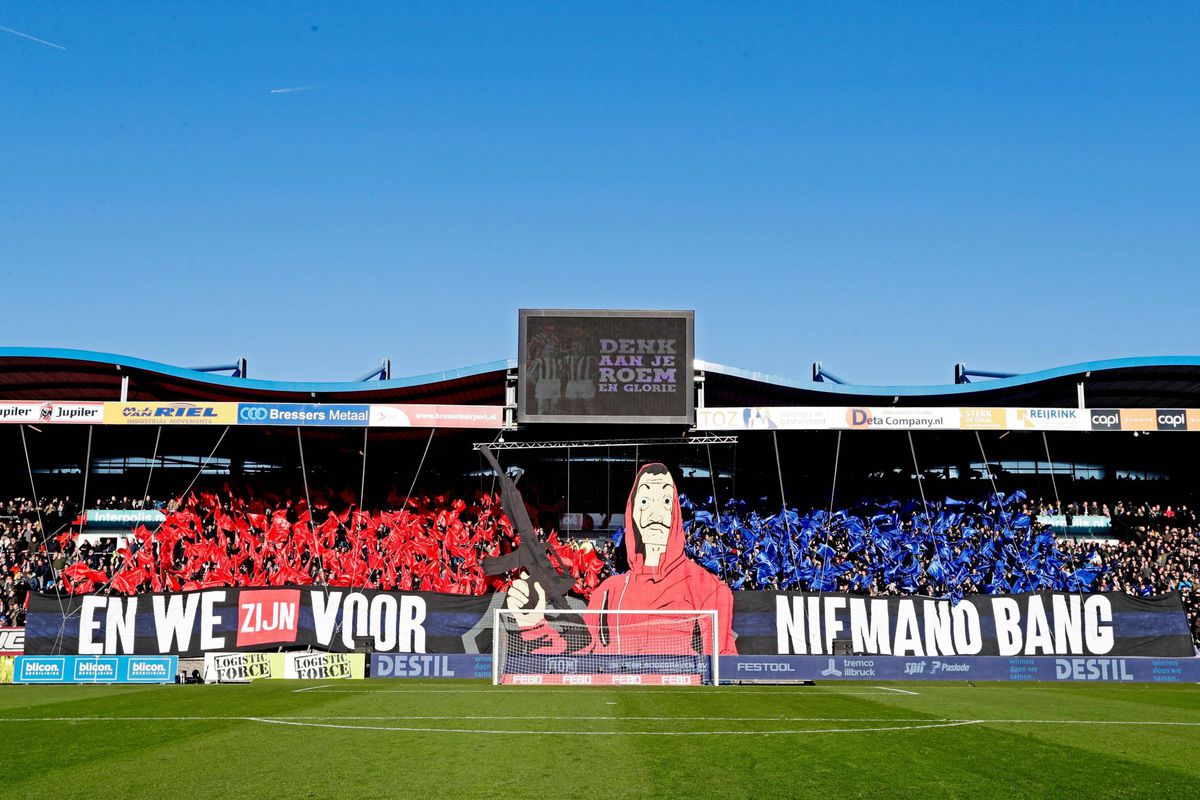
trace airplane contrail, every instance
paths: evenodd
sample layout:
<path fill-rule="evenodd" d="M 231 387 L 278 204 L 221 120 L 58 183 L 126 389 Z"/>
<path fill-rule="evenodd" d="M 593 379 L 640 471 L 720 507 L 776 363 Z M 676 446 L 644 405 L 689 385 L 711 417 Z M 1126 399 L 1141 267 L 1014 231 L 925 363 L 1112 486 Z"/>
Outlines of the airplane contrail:
<path fill-rule="evenodd" d="M 302 92 L 317 89 L 322 87 L 318 85 L 308 85 L 306 86 L 285 87 L 279 88 L 274 88 L 270 90 L 270 94 L 284 94 Z"/>
<path fill-rule="evenodd" d="M 33 36 L 4 26 L 0 26 L 0 30 L 7 32 L 20 37 L 28 39 L 32 41 L 64 51 L 68 48 Z"/>

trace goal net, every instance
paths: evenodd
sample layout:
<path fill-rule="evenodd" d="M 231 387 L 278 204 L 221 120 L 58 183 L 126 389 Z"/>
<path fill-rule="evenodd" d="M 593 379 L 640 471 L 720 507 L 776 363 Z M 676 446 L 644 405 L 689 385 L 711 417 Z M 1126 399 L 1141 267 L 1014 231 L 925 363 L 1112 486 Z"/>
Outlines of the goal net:
<path fill-rule="evenodd" d="M 493 684 L 574 685 L 713 685 L 718 684 L 717 611 L 547 609 L 532 614 L 512 609 L 497 609 L 494 613 L 493 650 Z"/>

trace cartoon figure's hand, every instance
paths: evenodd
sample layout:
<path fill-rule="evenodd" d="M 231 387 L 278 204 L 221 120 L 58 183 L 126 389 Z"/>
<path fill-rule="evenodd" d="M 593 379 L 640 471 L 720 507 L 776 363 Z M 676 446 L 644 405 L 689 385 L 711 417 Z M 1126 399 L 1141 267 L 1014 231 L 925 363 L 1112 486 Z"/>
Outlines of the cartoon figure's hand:
<path fill-rule="evenodd" d="M 515 612 L 514 616 L 519 626 L 525 628 L 536 626 L 544 620 L 546 604 L 546 596 L 544 588 L 535 580 L 530 580 L 527 572 L 522 572 L 521 576 L 514 580 L 507 593 L 505 604 L 507 608 Z"/>

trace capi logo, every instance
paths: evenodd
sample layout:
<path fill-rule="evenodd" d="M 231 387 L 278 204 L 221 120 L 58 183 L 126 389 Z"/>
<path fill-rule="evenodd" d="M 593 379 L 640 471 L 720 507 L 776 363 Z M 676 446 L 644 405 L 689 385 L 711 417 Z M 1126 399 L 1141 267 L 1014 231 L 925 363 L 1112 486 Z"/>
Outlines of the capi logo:
<path fill-rule="evenodd" d="M 1161 431 L 1179 431 L 1187 429 L 1187 414 L 1185 409 L 1158 409 L 1156 417 L 1157 429 Z"/>
<path fill-rule="evenodd" d="M 1117 409 L 1095 409 L 1091 411 L 1090 425 L 1092 430 L 1116 430 L 1120 429 L 1120 411 Z"/>

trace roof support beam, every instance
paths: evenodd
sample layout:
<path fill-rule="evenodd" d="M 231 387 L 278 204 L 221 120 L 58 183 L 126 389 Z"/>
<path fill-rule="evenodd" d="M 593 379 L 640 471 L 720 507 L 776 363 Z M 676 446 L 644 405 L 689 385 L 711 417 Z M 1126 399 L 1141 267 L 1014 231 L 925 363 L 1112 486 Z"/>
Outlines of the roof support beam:
<path fill-rule="evenodd" d="M 383 358 L 380 366 L 360 377 L 356 379 L 356 382 L 365 382 L 377 379 L 385 381 L 391 379 L 391 358 Z"/>
<path fill-rule="evenodd" d="M 955 364 L 954 377 L 955 384 L 960 384 L 971 383 L 970 378 L 974 377 L 987 378 L 995 378 L 999 379 L 1019 376 L 1020 373 L 1005 372 L 988 370 L 972 369 L 968 369 L 964 363 L 960 362 Z"/>
<path fill-rule="evenodd" d="M 814 382 L 823 382 L 827 381 L 837 384 L 846 384 L 846 381 L 823 368 L 822 363 L 818 361 L 814 361 L 812 368 L 812 378 Z"/>
<path fill-rule="evenodd" d="M 191 367 L 193 371 L 209 373 L 230 372 L 230 377 L 241 378 L 247 378 L 247 359 L 244 357 L 240 357 L 233 363 L 229 364 L 205 366 Z"/>

